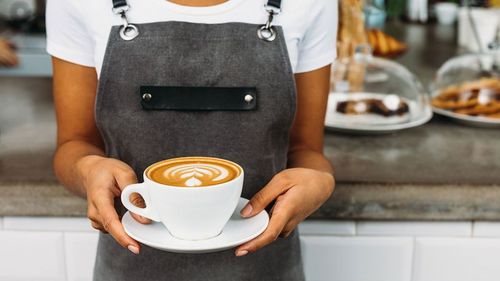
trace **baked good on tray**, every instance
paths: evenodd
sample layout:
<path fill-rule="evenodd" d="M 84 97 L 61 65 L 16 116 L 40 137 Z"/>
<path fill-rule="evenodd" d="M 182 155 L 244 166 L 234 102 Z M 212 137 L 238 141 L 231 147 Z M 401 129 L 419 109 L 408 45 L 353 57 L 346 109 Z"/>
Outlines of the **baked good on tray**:
<path fill-rule="evenodd" d="M 393 37 L 385 33 L 380 30 L 375 29 L 367 30 L 367 35 L 370 46 L 371 45 L 374 55 L 378 56 L 387 57 L 394 57 L 403 53 L 407 50 L 407 45 L 399 41 Z"/>
<path fill-rule="evenodd" d="M 455 113 L 471 116 L 477 116 L 500 119 L 500 78 L 483 78 L 478 80 L 466 82 L 458 85 L 453 85 L 441 90 L 437 96 L 433 98 L 432 105 L 438 108 L 451 111 Z"/>
<path fill-rule="evenodd" d="M 368 99 L 363 99 L 342 101 L 337 103 L 336 111 L 348 115 L 374 114 L 379 115 L 384 117 L 399 116 L 403 115 L 409 112 L 409 107 L 407 103 L 400 99 L 389 101 L 373 98 L 366 98 Z"/>

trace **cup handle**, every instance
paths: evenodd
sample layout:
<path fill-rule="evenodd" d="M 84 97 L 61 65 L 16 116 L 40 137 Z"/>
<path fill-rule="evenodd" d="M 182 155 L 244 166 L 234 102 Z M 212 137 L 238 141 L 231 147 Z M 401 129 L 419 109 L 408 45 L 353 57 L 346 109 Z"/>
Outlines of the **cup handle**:
<path fill-rule="evenodd" d="M 143 183 L 139 183 L 135 184 L 132 184 L 124 188 L 121 194 L 121 202 L 129 211 L 142 216 L 151 220 L 159 222 L 160 219 L 157 213 L 153 210 L 149 194 L 146 189 L 146 185 Z M 141 195 L 144 199 L 146 206 L 145 208 L 140 208 L 132 204 L 129 199 L 132 193 L 137 193 Z"/>

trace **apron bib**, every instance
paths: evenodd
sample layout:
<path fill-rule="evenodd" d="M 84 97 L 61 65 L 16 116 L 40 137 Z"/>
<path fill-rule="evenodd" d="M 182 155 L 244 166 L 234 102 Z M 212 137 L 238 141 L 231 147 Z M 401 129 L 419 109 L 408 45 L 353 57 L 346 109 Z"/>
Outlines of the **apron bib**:
<path fill-rule="evenodd" d="M 272 18 L 279 9 L 281 1 L 271 1 L 266 5 L 270 21 L 265 25 L 239 23 L 203 24 L 172 21 L 129 25 L 126 15 L 126 0 L 113 0 L 115 12 L 123 17 L 124 25 L 112 27 L 104 59 L 95 107 L 96 123 L 104 142 L 107 156 L 131 165 L 141 182 L 143 169 L 156 162 L 170 158 L 188 156 L 207 156 L 224 158 L 240 164 L 246 172 L 242 197 L 250 198 L 270 181 L 274 175 L 286 168 L 289 137 L 289 132 L 295 115 L 296 99 L 295 83 L 282 28 L 272 25 Z M 139 255 L 134 255 L 122 247 L 108 234 L 100 233 L 94 275 L 94 281 L 132 281 L 155 280 L 192 281 L 204 280 L 239 281 L 273 280 L 304 281 L 298 235 L 296 231 L 286 239 L 281 238 L 257 252 L 243 257 L 234 257 L 234 250 L 205 254 L 182 254 L 160 251 L 143 245 Z M 117 198 L 115 205 L 121 216 L 126 211 Z"/>

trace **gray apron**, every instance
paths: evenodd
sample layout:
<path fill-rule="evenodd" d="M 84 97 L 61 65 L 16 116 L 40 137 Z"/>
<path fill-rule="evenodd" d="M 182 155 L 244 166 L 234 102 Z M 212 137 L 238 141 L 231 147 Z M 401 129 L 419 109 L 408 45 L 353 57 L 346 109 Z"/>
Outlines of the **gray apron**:
<path fill-rule="evenodd" d="M 228 159 L 240 164 L 246 170 L 242 197 L 250 198 L 271 180 L 274 175 L 286 168 L 290 129 L 295 115 L 296 99 L 295 83 L 282 28 L 271 24 L 273 17 L 279 10 L 280 1 L 270 1 L 266 9 L 270 17 L 266 26 L 242 23 L 202 24 L 173 21 L 132 25 L 127 22 L 125 0 L 113 0 L 116 13 L 122 16 L 124 25 L 112 27 L 101 73 L 96 102 L 96 123 L 105 144 L 106 155 L 131 165 L 141 182 L 143 170 L 152 163 L 169 158 L 184 156 L 210 156 Z M 182 254 L 160 251 L 143 245 L 139 255 L 135 255 L 123 248 L 108 234 L 100 234 L 94 276 L 94 281 L 113 281 L 170 280 L 174 281 L 221 280 L 241 281 L 272 280 L 304 281 L 298 233 L 294 232 L 289 238 L 280 239 L 255 253 L 236 258 L 233 250 L 204 254 Z M 126 211 L 117 200 L 115 204 L 120 216 Z"/>

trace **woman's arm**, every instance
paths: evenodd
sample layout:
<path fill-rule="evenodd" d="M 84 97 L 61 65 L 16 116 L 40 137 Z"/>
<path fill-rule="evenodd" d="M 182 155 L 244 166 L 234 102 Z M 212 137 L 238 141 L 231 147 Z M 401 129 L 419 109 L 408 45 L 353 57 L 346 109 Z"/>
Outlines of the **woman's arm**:
<path fill-rule="evenodd" d="M 57 58 L 53 58 L 53 88 L 57 125 L 57 148 L 54 159 L 54 169 L 57 177 L 63 185 L 76 194 L 82 197 L 86 197 L 86 190 L 76 168 L 80 160 L 86 156 L 92 155 L 103 156 L 104 154 L 102 141 L 98 131 L 95 125 L 94 114 L 94 104 L 96 95 L 97 81 L 97 75 L 94 68 L 82 66 L 70 63 Z"/>
<path fill-rule="evenodd" d="M 328 95 L 330 88 L 330 65 L 319 70 L 298 74 L 295 76 L 298 94 L 297 99 L 298 104 L 296 118 L 293 125 L 290 137 L 290 145 L 288 159 L 288 167 L 296 167 L 309 168 L 333 174 L 333 168 L 330 162 L 323 156 L 324 132 L 324 125 L 327 106 Z"/>
<path fill-rule="evenodd" d="M 54 168 L 56 175 L 62 184 L 75 193 L 82 197 L 86 197 L 88 206 L 87 215 L 91 222 L 93 227 L 104 232 L 109 232 L 118 243 L 138 255 L 140 248 L 139 244 L 127 235 L 124 230 L 114 206 L 114 199 L 120 196 L 121 192 L 126 186 L 138 182 L 135 173 L 128 165 L 118 160 L 104 157 L 103 143 L 94 118 L 94 108 L 97 84 L 96 69 L 75 64 L 53 57 L 53 69 L 54 97 L 58 127 L 57 134 L 57 148 L 54 159 Z M 130 199 L 137 205 L 144 207 L 144 203 L 138 195 Z M 141 223 L 148 223 L 148 220 L 133 214 L 134 218 Z"/>
<path fill-rule="evenodd" d="M 249 217 L 256 215 L 274 201 L 269 225 L 264 233 L 253 240 L 237 248 L 235 254 L 239 257 L 255 251 L 273 242 L 280 236 L 286 237 L 294 230 L 299 223 L 316 210 L 331 196 L 335 183 L 333 175 L 333 168 L 323 154 L 324 121 L 330 82 L 330 65 L 320 69 L 313 71 L 296 75 L 298 98 L 297 112 L 290 136 L 290 142 L 288 168 L 274 176 L 272 180 L 250 200 L 249 204 L 242 210 L 242 216 Z"/>

